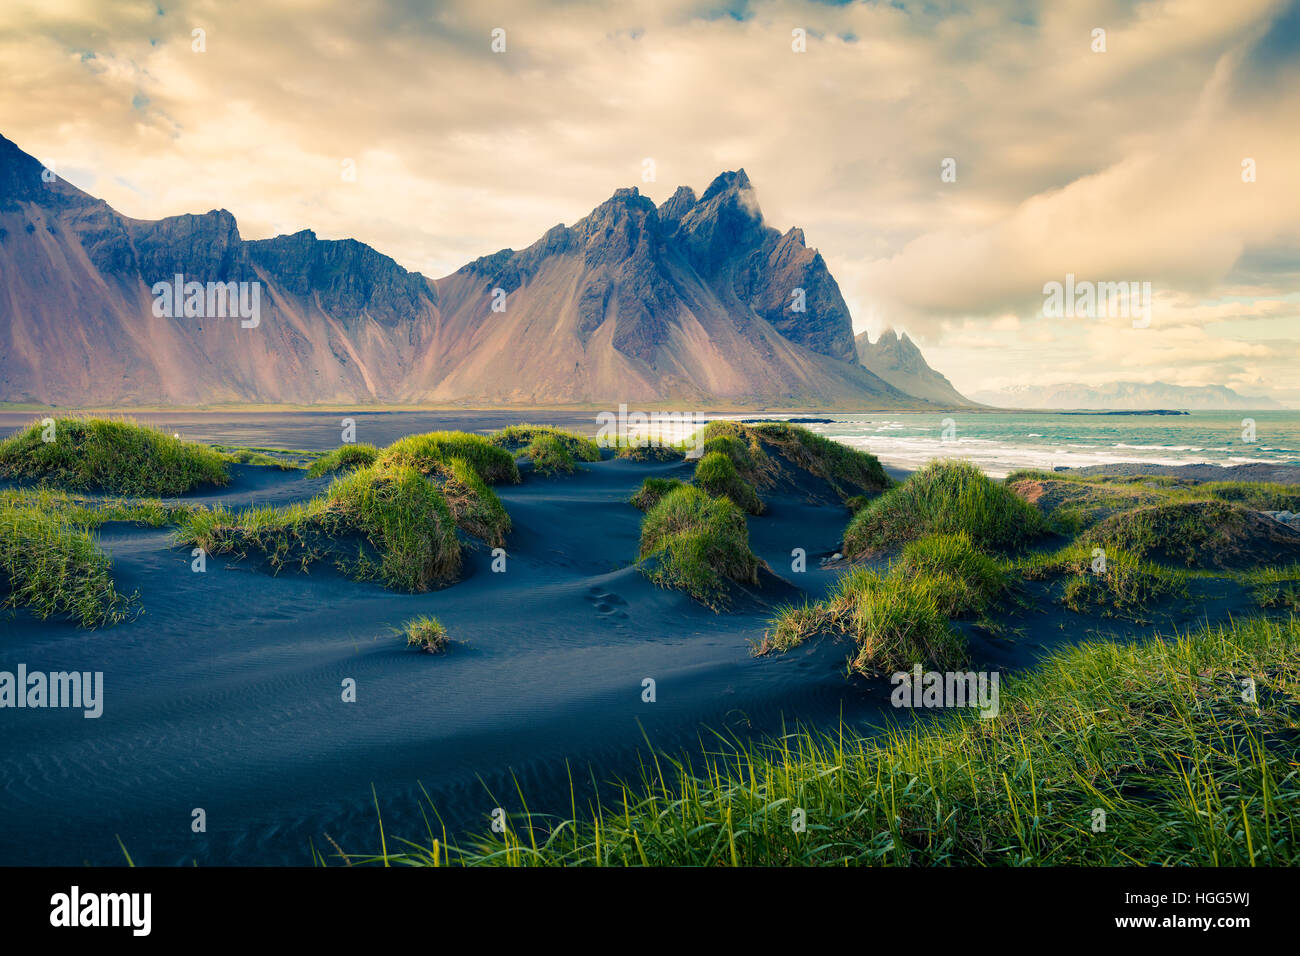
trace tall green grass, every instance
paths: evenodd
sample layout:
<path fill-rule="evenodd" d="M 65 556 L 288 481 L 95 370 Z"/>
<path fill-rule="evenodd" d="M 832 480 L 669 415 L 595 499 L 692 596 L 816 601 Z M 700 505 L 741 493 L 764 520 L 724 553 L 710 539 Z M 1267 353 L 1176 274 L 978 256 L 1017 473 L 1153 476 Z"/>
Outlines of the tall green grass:
<path fill-rule="evenodd" d="M 1061 579 L 1064 583 L 1058 599 L 1060 605 L 1077 614 L 1132 620 L 1139 623 L 1149 623 L 1154 607 L 1164 601 L 1189 597 L 1187 573 L 1148 561 L 1127 551 L 1112 547 L 1104 549 L 1105 562 L 1104 571 L 1092 569 L 1098 558 L 1091 543 L 1075 542 L 1055 552 L 1033 554 L 1008 563 L 1010 570 L 1024 579 L 1034 581 Z"/>
<path fill-rule="evenodd" d="M 991 480 L 970 463 L 962 461 L 936 461 L 915 473 L 903 484 L 888 491 L 857 512 L 848 525 L 844 538 L 844 554 L 853 557 L 874 553 L 929 534 L 965 533 L 977 548 L 1004 552 L 1024 547 L 1047 530 L 1041 513 L 1003 485 Z"/>
<path fill-rule="evenodd" d="M 3 607 L 25 607 L 42 620 L 62 615 L 89 629 L 114 625 L 132 614 L 136 596 L 120 594 L 112 581 L 110 561 L 86 527 L 72 522 L 60 511 L 11 496 L 0 497 L 0 586 L 6 591 Z"/>
<path fill-rule="evenodd" d="M 658 586 L 683 590 L 708 607 L 718 610 L 730 601 L 730 582 L 757 585 L 760 562 L 749 548 L 747 527 L 743 513 L 727 498 L 715 498 L 692 486 L 684 486 L 669 492 L 650 509 L 642 520 L 639 566 L 644 574 Z"/>
<path fill-rule="evenodd" d="M 862 673 L 890 673 L 909 669 L 915 664 L 949 670 L 966 663 L 966 641 L 949 625 L 949 612 L 964 584 L 946 572 L 883 576 L 868 568 L 855 568 L 845 573 L 827 598 L 814 604 L 794 605 L 778 609 L 757 650 L 761 654 L 786 651 L 817 635 L 843 635 L 854 641 L 851 668 Z"/>
<path fill-rule="evenodd" d="M 557 445 L 562 448 L 567 458 L 574 462 L 596 462 L 601 460 L 601 450 L 595 442 L 575 432 L 551 426 L 520 424 L 504 428 L 490 435 L 488 439 L 491 443 L 533 460 L 536 466 L 535 455 L 540 451 L 558 459 Z"/>
<path fill-rule="evenodd" d="M 73 491 L 97 491 L 129 495 L 178 495 L 203 485 L 225 485 L 229 479 L 226 459 L 212 448 L 177 439 L 153 428 L 126 421 L 85 418 L 55 418 L 51 442 L 43 440 L 50 434 L 40 422 L 0 443 L 0 478 L 40 480 Z"/>
<path fill-rule="evenodd" d="M 503 866 L 1024 866 L 1293 866 L 1300 862 L 1300 784 L 1294 744 L 1300 725 L 1300 624 L 1255 620 L 1131 646 L 1097 641 L 1054 654 L 1027 675 L 1002 681 L 999 715 L 987 720 L 965 710 L 868 738 L 845 726 L 832 735 L 797 731 L 766 743 L 745 743 L 719 734 L 696 755 L 650 755 L 636 779 L 613 785 L 613 797 L 573 792 L 570 813 L 553 817 L 516 811 L 504 833 L 481 832 L 461 846 L 430 833 L 428 843 L 405 843 L 368 861 L 385 864 Z M 1255 684 L 1255 699 L 1245 699 L 1242 681 Z"/>
<path fill-rule="evenodd" d="M 750 426 L 762 441 L 777 448 L 792 463 L 826 480 L 842 498 L 847 499 L 858 494 L 883 491 L 893 486 L 894 482 L 887 475 L 875 456 L 819 435 L 805 428 L 783 422 L 767 422 Z"/>
<path fill-rule="evenodd" d="M 317 458 L 308 469 L 308 477 L 315 478 L 341 470 L 363 467 L 373 464 L 378 458 L 380 453 L 375 446 L 363 443 L 352 443 L 343 445 Z"/>
<path fill-rule="evenodd" d="M 324 559 L 356 579 L 377 580 L 396 590 L 420 592 L 455 578 L 461 569 L 461 556 L 450 506 L 438 487 L 412 466 L 375 464 L 336 478 L 324 496 L 290 506 L 252 508 L 236 513 L 223 508 L 198 510 L 187 518 L 176 534 L 180 544 L 203 547 L 209 554 L 259 554 L 275 572 L 295 564 L 303 572 Z"/>
<path fill-rule="evenodd" d="M 694 483 L 710 495 L 727 497 L 738 507 L 751 514 L 760 514 L 764 509 L 764 505 L 753 485 L 739 474 L 731 458 L 722 452 L 714 451 L 705 454 L 697 463 L 694 475 Z"/>
<path fill-rule="evenodd" d="M 630 503 L 643 512 L 648 511 L 666 495 L 673 490 L 687 486 L 684 482 L 673 478 L 647 477 L 643 482 L 640 488 L 630 499 Z"/>
<path fill-rule="evenodd" d="M 467 462 L 490 484 L 520 482 L 519 471 L 510 452 L 489 442 L 488 438 L 463 432 L 441 431 L 404 437 L 388 446 L 379 458 L 380 463 L 412 466 L 425 475 L 432 474 L 452 459 L 459 458 Z"/>

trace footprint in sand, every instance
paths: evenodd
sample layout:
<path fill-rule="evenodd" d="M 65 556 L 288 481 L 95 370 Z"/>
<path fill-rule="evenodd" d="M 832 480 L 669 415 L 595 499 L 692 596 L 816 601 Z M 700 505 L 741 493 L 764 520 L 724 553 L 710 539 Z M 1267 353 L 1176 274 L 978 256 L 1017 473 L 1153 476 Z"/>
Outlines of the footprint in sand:
<path fill-rule="evenodd" d="M 626 600 L 614 593 L 605 591 L 597 586 L 588 587 L 585 599 L 593 604 L 598 614 L 621 620 L 627 619 L 628 615 L 626 611 L 619 609 L 627 605 Z"/>

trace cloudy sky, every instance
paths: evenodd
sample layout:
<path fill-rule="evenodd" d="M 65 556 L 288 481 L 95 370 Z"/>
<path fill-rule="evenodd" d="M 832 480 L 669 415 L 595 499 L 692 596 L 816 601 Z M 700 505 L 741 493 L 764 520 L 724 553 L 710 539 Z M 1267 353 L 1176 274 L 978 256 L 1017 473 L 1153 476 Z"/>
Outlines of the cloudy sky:
<path fill-rule="evenodd" d="M 771 226 L 800 225 L 838 278 L 859 330 L 905 329 L 963 392 L 1017 385 L 1131 380 L 1226 386 L 1300 405 L 1300 1 L 1224 0 L 827 3 L 659 0 L 651 2 L 426 2 L 6 0 L 0 8 L 0 133 L 129 217 L 148 218 L 227 207 L 248 239 L 311 228 L 322 238 L 354 237 L 435 278 L 500 247 L 523 248 L 557 222 L 572 223 L 620 186 L 633 185 L 660 202 L 682 183 L 701 191 L 720 170 L 745 167 Z M 1151 327 L 1134 330 L 1131 318 L 1044 318 L 1044 282 L 1078 280 L 1151 282 Z M 504 30 L 504 53 L 492 49 L 495 29 Z"/>

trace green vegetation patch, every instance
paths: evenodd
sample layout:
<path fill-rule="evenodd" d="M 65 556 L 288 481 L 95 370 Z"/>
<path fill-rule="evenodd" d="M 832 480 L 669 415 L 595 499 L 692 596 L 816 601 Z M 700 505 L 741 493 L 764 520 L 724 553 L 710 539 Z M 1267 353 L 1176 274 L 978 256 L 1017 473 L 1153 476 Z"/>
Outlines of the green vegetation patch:
<path fill-rule="evenodd" d="M 1088 538 L 1105 547 L 1121 549 L 1137 555 L 1187 567 L 1227 569 L 1256 567 L 1291 563 L 1300 557 L 1300 535 L 1276 521 L 1240 506 L 1217 500 L 1180 502 L 1139 508 L 1110 517 L 1088 532 Z"/>
<path fill-rule="evenodd" d="M 1008 477 L 1005 483 L 1008 488 L 1037 508 L 1047 517 L 1054 531 L 1067 535 L 1076 534 L 1117 513 L 1137 507 L 1160 503 L 1168 499 L 1165 492 L 1130 483 L 1090 483 L 1074 480 L 1061 480 L 1045 476 L 1041 477 Z"/>
<path fill-rule="evenodd" d="M 1132 645 L 1098 642 L 1058 652 L 1028 675 L 1001 682 L 999 715 L 988 720 L 963 710 L 870 740 L 847 726 L 832 734 L 790 733 L 767 745 L 724 740 L 688 763 L 665 756 L 643 762 L 642 779 L 622 785 L 607 804 L 593 794 L 591 813 L 572 821 L 516 816 L 502 834 L 483 833 L 466 849 L 434 845 L 382 860 L 430 864 L 452 862 L 470 865 L 732 866 L 883 865 L 912 866 L 1293 866 L 1300 862 L 1300 778 L 1295 769 L 1295 738 L 1300 725 L 1300 622 L 1255 621 Z M 790 826 L 796 810 L 803 811 L 806 829 Z M 1253 700 L 1242 699 L 1246 679 L 1257 689 Z M 575 794 L 575 807 L 589 798 Z"/>
<path fill-rule="evenodd" d="M 884 471 L 878 459 L 874 456 L 817 434 L 803 427 L 782 422 L 757 423 L 751 428 L 761 441 L 777 448 L 785 458 L 797 466 L 825 479 L 842 499 L 847 499 L 857 494 L 879 492 L 892 487 L 894 483 Z"/>
<path fill-rule="evenodd" d="M 1240 505 L 1251 510 L 1268 511 L 1300 511 L 1300 490 L 1296 486 L 1277 483 L 1226 481 L 1202 482 L 1190 479 L 1164 475 L 1079 475 L 1071 473 L 1027 469 L 1014 472 L 1005 479 L 1008 485 L 1042 483 L 1048 490 L 1047 510 L 1051 510 L 1052 498 L 1059 496 L 1078 499 L 1091 495 L 1098 496 L 1097 500 L 1113 502 L 1117 506 L 1135 506 L 1149 504 L 1197 501 L 1212 499 Z M 1060 487 L 1067 484 L 1080 488 L 1071 495 Z"/>
<path fill-rule="evenodd" d="M 942 669 L 959 668 L 967 659 L 965 640 L 949 623 L 948 613 L 965 585 L 946 572 L 884 576 L 865 568 L 856 568 L 844 574 L 831 594 L 819 603 L 781 608 L 771 622 L 758 649 L 759 654 L 786 651 L 813 637 L 830 634 L 850 637 L 856 646 L 850 666 L 862 673 L 891 673 L 911 668 L 915 664 Z"/>
<path fill-rule="evenodd" d="M 308 477 L 315 478 L 343 470 L 359 468 L 374 464 L 378 459 L 380 452 L 375 446 L 363 442 L 343 445 L 317 458 L 308 469 Z"/>
<path fill-rule="evenodd" d="M 323 559 L 357 580 L 377 580 L 396 590 L 420 592 L 457 578 L 462 562 L 451 509 L 441 490 L 413 466 L 376 464 L 337 478 L 323 496 L 292 506 L 254 508 L 235 513 L 223 508 L 201 509 L 189 516 L 178 531 L 179 544 L 203 547 L 210 555 L 258 553 L 275 572 L 294 564 L 303 572 Z"/>
<path fill-rule="evenodd" d="M 935 461 L 911 476 L 906 482 L 883 493 L 853 517 L 845 532 L 844 553 L 852 558 L 874 553 L 928 534 L 965 533 L 973 545 L 983 550 L 1006 551 L 1022 548 L 1047 530 L 1041 513 L 1003 485 L 988 478 L 972 464 L 962 461 Z"/>
<path fill-rule="evenodd" d="M 131 614 L 137 597 L 120 595 L 112 582 L 110 561 L 87 528 L 74 522 L 58 510 L 8 494 L 0 499 L 0 585 L 7 594 L 1 607 L 25 607 L 42 620 L 55 616 L 66 616 L 84 628 L 91 629 L 116 624 Z"/>
<path fill-rule="evenodd" d="M 156 429 L 125 421 L 83 418 L 58 418 L 49 426 L 38 423 L 0 443 L 0 474 L 2 478 L 40 480 L 69 490 L 131 495 L 179 495 L 203 485 L 225 485 L 229 479 L 226 458 L 211 448 L 174 438 Z"/>
<path fill-rule="evenodd" d="M 520 451 L 520 456 L 531 462 L 536 473 L 548 476 L 558 474 L 573 474 L 577 469 L 577 462 L 566 443 L 555 435 L 539 435 Z"/>
<path fill-rule="evenodd" d="M 1111 548 L 1104 550 L 1104 565 L 1100 562 L 1101 554 L 1086 543 L 1074 543 L 1055 553 L 1032 555 L 1014 563 L 1013 570 L 1028 581 L 1064 579 L 1058 602 L 1073 613 L 1131 620 L 1140 623 L 1149 622 L 1149 612 L 1161 602 L 1176 598 L 1189 598 L 1187 572 L 1159 565 L 1122 550 Z"/>
<path fill-rule="evenodd" d="M 684 447 L 660 444 L 631 444 L 620 446 L 617 453 L 618 458 L 637 462 L 656 463 L 678 462 L 683 460 L 686 453 Z"/>
<path fill-rule="evenodd" d="M 517 483 L 521 480 L 518 469 L 510 452 L 491 443 L 486 437 L 463 432 L 442 431 L 409 436 L 396 441 L 384 450 L 379 460 L 382 464 L 409 465 L 427 476 L 435 473 L 454 458 L 460 458 L 469 463 L 488 484 Z"/>
<path fill-rule="evenodd" d="M 694 474 L 694 483 L 712 496 L 725 496 L 740 508 L 751 514 L 760 514 L 764 509 L 764 505 L 753 485 L 740 476 L 731 458 L 724 453 L 715 451 L 704 455 L 697 464 Z"/>
<path fill-rule="evenodd" d="M 732 421 L 714 421 L 705 426 L 701 436 L 701 458 L 718 452 L 729 458 L 742 478 L 757 488 L 772 487 L 780 476 L 779 466 L 766 452 L 756 432 L 748 426 Z"/>
<path fill-rule="evenodd" d="M 557 444 L 561 446 L 571 464 L 578 461 L 595 462 L 602 460 L 600 449 L 595 442 L 575 432 L 551 426 L 521 424 L 507 427 L 489 435 L 489 441 L 537 464 L 535 454 L 541 453 L 553 458 L 559 458 L 555 450 Z"/>
<path fill-rule="evenodd" d="M 968 535 L 964 532 L 930 535 L 907 544 L 891 575 L 895 578 L 932 577 L 949 587 L 936 587 L 941 610 L 948 617 L 982 617 L 988 612 L 1010 583 L 1011 577 L 999 562 L 974 547 Z"/>
<path fill-rule="evenodd" d="M 439 485 L 457 526 L 467 533 L 484 541 L 491 547 L 504 547 L 507 535 L 512 527 L 512 521 L 500 499 L 467 460 L 453 457 L 448 463 L 440 466 L 433 478 Z"/>
<path fill-rule="evenodd" d="M 1262 608 L 1276 610 L 1300 611 L 1300 564 L 1294 564 L 1287 567 L 1259 569 L 1245 572 L 1240 576 L 1242 580 L 1250 589 L 1255 602 Z"/>
<path fill-rule="evenodd" d="M 747 527 L 743 513 L 727 498 L 713 498 L 698 488 L 684 486 L 671 491 L 655 504 L 643 518 L 639 556 L 641 571 L 657 586 L 682 590 L 715 611 L 730 602 L 730 582 L 757 586 L 760 561 L 749 548 Z"/>
<path fill-rule="evenodd" d="M 427 653 L 442 653 L 447 649 L 449 642 L 446 628 L 436 617 L 427 615 L 414 618 L 406 622 L 399 632 L 406 640 L 407 646 L 416 648 Z"/>
<path fill-rule="evenodd" d="M 643 512 L 648 511 L 668 493 L 678 488 L 688 487 L 685 483 L 677 479 L 670 478 L 650 477 L 644 480 L 640 488 L 631 498 L 630 503 Z"/>

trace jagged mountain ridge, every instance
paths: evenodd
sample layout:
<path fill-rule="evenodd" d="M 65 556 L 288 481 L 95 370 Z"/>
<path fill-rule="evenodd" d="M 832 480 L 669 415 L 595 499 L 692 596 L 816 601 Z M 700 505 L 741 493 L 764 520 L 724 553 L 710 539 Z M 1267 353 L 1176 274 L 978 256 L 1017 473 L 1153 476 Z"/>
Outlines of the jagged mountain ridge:
<path fill-rule="evenodd" d="M 824 262 L 796 228 L 782 234 L 764 224 L 744 170 L 720 175 L 698 199 L 685 187 L 660 207 L 633 189 L 620 190 L 573 226 L 556 226 L 530 247 L 480 258 L 441 280 L 426 279 L 356 240 L 320 240 L 310 230 L 263 240 L 243 240 L 228 211 L 135 221 L 60 179 L 45 180 L 41 164 L 0 136 L 0 400 L 63 405 L 192 405 L 226 403 L 432 404 L 439 403 L 545 404 L 690 401 L 696 403 L 806 407 L 899 407 L 917 402 L 856 363 L 848 309 Z M 259 282 L 262 306 L 259 326 L 246 329 L 230 318 L 168 318 L 154 315 L 151 286 L 178 273 L 201 282 Z M 794 288 L 803 288 L 806 312 L 788 308 Z"/>
<path fill-rule="evenodd" d="M 972 405 L 971 401 L 959 393 L 946 377 L 929 366 L 920 350 L 906 333 L 886 328 L 874 344 L 865 331 L 855 338 L 856 355 L 861 364 L 890 384 L 911 395 L 944 405 Z"/>

